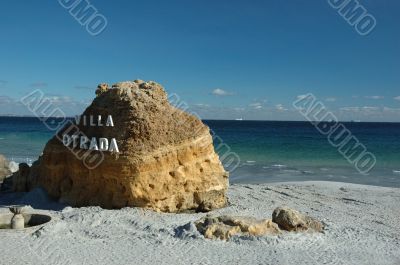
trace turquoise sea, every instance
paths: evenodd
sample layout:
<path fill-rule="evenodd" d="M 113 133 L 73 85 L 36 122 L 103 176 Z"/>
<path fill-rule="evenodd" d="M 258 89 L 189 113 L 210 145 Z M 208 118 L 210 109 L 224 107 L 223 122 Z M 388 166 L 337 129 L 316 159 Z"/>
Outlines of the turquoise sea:
<path fill-rule="evenodd" d="M 236 121 L 204 120 L 213 132 L 216 146 L 223 144 L 224 148 L 216 148 L 221 157 L 228 152 L 235 153 L 239 159 L 236 167 L 229 166 L 231 183 L 255 183 L 310 180 L 325 180 L 384 186 L 400 187 L 400 123 L 343 123 L 374 156 L 378 162 L 368 175 L 361 174 L 328 141 L 327 137 L 319 133 L 310 122 L 262 121 Z M 0 153 L 6 156 L 11 161 L 32 163 L 41 153 L 45 144 L 52 136 L 54 132 L 46 127 L 39 119 L 30 117 L 0 117 Z M 50 118 L 47 123 L 57 123 L 56 119 Z"/>

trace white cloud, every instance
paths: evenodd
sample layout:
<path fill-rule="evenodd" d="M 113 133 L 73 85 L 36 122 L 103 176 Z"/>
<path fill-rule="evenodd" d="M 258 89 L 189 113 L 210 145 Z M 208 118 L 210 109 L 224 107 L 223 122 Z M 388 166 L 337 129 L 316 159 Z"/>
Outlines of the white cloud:
<path fill-rule="evenodd" d="M 395 100 L 400 101 L 400 96 L 396 96 L 398 97 L 394 97 Z"/>
<path fill-rule="evenodd" d="M 261 109 L 262 108 L 262 104 L 260 102 L 257 102 L 249 104 L 249 108 L 250 107 L 254 109 Z"/>
<path fill-rule="evenodd" d="M 219 88 L 215 89 L 210 93 L 216 96 L 229 96 L 234 94 L 232 93 Z"/>
<path fill-rule="evenodd" d="M 329 97 L 325 99 L 325 101 L 330 102 L 335 102 L 337 99 L 334 97 Z"/>
<path fill-rule="evenodd" d="M 63 103 L 69 103 L 71 100 L 71 98 L 66 96 L 51 96 L 47 98 L 54 104 Z"/>
<path fill-rule="evenodd" d="M 278 104 L 275 106 L 278 111 L 284 111 L 289 110 L 285 108 L 283 104 Z"/>
<path fill-rule="evenodd" d="M 384 96 L 380 96 L 374 95 L 376 96 L 365 96 L 365 98 L 370 99 L 376 100 L 383 99 L 384 99 Z"/>
<path fill-rule="evenodd" d="M 379 110 L 379 107 L 375 107 L 365 106 L 363 107 L 362 108 L 362 109 L 367 110 Z"/>
<path fill-rule="evenodd" d="M 68 116 L 79 114 L 91 103 L 84 100 L 77 100 L 71 97 L 66 96 L 52 95 L 45 95 L 39 102 L 39 98 L 31 102 L 30 105 L 35 106 L 39 106 L 37 112 L 39 113 L 33 113 L 29 111 L 29 108 L 21 103 L 20 100 L 14 99 L 7 96 L 0 96 L 0 115 L 22 115 L 35 116 L 37 115 L 42 116 L 51 115 L 52 111 L 56 109 L 60 110 Z"/>
<path fill-rule="evenodd" d="M 400 108 L 396 108 L 384 107 L 383 110 L 385 112 L 396 113 L 400 113 Z"/>
<path fill-rule="evenodd" d="M 310 95 L 298 95 L 297 98 L 298 100 L 303 99 L 308 97 Z"/>
<path fill-rule="evenodd" d="M 236 107 L 235 106 L 234 111 L 236 111 L 240 112 L 245 111 L 245 108 L 240 107 Z"/>
<path fill-rule="evenodd" d="M 358 107 L 341 107 L 340 110 L 343 111 L 347 111 L 356 112 L 360 110 L 360 108 Z"/>
<path fill-rule="evenodd" d="M 380 108 L 379 107 L 369 106 L 365 106 L 361 107 L 344 107 L 340 108 L 341 111 L 354 112 L 362 112 L 360 113 L 375 112 L 380 110 Z"/>
<path fill-rule="evenodd" d="M 193 104 L 193 106 L 198 107 L 206 108 L 210 106 L 207 104 L 199 103 L 195 103 L 197 104 Z"/>

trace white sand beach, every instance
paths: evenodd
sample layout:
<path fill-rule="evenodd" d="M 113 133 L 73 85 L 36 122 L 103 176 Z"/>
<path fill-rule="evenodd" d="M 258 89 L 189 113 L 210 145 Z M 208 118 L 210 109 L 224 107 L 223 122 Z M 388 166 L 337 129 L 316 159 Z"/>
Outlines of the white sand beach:
<path fill-rule="evenodd" d="M 259 218 L 271 218 L 272 212 L 276 207 L 286 205 L 316 218 L 326 224 L 324 233 L 285 233 L 279 236 L 252 237 L 248 236 L 235 236 L 228 241 L 205 239 L 196 229 L 192 223 L 208 213 L 180 214 L 162 213 L 136 208 L 124 208 L 120 210 L 106 210 L 96 207 L 72 208 L 49 202 L 36 191 L 24 195 L 4 194 L 0 195 L 0 203 L 30 203 L 43 210 L 28 209 L 28 211 L 45 213 L 52 216 L 52 221 L 40 228 L 34 227 L 19 231 L 0 230 L 0 250 L 2 254 L 0 264 L 168 264 L 336 264 L 390 264 L 395 265 L 400 263 L 400 189 L 331 182 L 284 183 L 251 185 L 231 185 L 228 192 L 229 202 L 228 207 L 211 212 L 212 215 L 226 214 L 240 216 L 253 216 Z M 8 209 L 2 208 L 0 213 L 7 213 Z"/>
<path fill-rule="evenodd" d="M 0 84 L 0 265 L 330 265 L 400 265 L 400 33 L 400 0 L 255 1 L 108 1 L 104 0 L 0 1 L 1 17 Z"/>

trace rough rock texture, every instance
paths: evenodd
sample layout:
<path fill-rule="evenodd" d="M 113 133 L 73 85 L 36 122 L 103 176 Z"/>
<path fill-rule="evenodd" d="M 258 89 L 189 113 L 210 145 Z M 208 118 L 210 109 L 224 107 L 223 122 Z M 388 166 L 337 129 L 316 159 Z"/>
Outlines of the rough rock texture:
<path fill-rule="evenodd" d="M 1 183 L 4 179 L 4 178 L 8 176 L 12 173 L 9 167 L 9 163 L 4 156 L 0 154 L 0 181 Z"/>
<path fill-rule="evenodd" d="M 302 214 L 296 210 L 286 207 L 277 207 L 273 212 L 272 217 L 272 221 L 278 224 L 280 228 L 289 231 L 307 231 L 305 230 L 311 231 L 322 232 L 324 228 L 323 224 L 313 218 L 306 215 Z"/>
<path fill-rule="evenodd" d="M 11 178 L 12 182 L 12 190 L 15 192 L 23 192 L 27 190 L 29 190 L 30 183 L 29 179 L 30 173 L 30 168 L 28 164 L 24 163 L 20 163 L 19 166 L 19 170 L 13 174 Z"/>
<path fill-rule="evenodd" d="M 100 84 L 99 83 L 97 90 L 95 92 L 96 96 L 98 96 L 107 91 L 109 88 L 108 84 L 104 83 Z"/>
<path fill-rule="evenodd" d="M 49 195 L 75 206 L 97 205 L 106 208 L 119 208 L 127 206 L 139 206 L 167 212 L 176 212 L 188 210 L 206 211 L 225 206 L 228 183 L 228 175 L 214 150 L 209 129 L 198 119 L 170 105 L 163 87 L 157 83 L 137 80 L 114 84 L 111 88 L 106 84 L 100 84 L 96 92 L 97 96 L 89 107 L 84 111 L 83 115 L 101 115 L 105 119 L 108 115 L 112 115 L 115 127 L 98 126 L 84 126 L 80 123 L 76 128 L 71 130 L 74 125 L 67 125 L 52 139 L 46 145 L 43 154 L 32 168 L 30 179 L 35 180 L 48 191 Z M 99 151 L 92 151 L 89 156 L 82 155 L 86 150 L 79 149 L 79 145 L 71 151 L 60 142 L 63 132 L 76 132 L 82 133 L 90 138 L 95 137 L 116 138 L 120 153 L 103 152 L 104 160 L 96 167 L 97 162 L 91 162 L 89 158 L 94 154 L 101 156 Z"/>
<path fill-rule="evenodd" d="M 205 238 L 227 240 L 234 235 L 250 235 L 254 236 L 269 235 L 276 235 L 281 233 L 278 225 L 267 219 L 259 220 L 252 217 L 224 216 L 215 217 L 207 216 L 194 223 L 197 229 Z"/>

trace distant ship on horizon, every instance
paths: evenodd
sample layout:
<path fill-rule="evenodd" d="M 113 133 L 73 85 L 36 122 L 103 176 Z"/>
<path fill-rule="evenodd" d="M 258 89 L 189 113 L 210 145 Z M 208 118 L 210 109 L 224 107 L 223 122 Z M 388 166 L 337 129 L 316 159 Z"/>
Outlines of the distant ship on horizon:
<path fill-rule="evenodd" d="M 244 119 L 242 118 L 237 118 L 234 120 L 238 121 L 242 121 Z"/>

